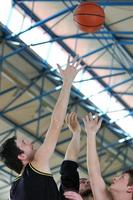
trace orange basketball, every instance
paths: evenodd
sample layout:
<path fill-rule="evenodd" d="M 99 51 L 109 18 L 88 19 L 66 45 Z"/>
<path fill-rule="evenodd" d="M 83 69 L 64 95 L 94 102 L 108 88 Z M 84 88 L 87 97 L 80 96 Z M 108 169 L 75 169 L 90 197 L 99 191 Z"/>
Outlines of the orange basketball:
<path fill-rule="evenodd" d="M 99 30 L 104 23 L 105 19 L 104 9 L 95 3 L 86 2 L 82 2 L 81 4 L 77 6 L 74 12 L 74 17 L 73 15 L 74 20 L 77 24 L 80 30 L 84 31 L 85 32 L 93 33 Z"/>

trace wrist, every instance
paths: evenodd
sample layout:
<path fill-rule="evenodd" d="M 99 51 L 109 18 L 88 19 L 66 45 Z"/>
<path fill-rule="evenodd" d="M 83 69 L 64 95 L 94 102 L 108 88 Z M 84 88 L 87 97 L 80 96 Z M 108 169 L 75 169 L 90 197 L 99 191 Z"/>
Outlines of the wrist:
<path fill-rule="evenodd" d="M 63 85 L 68 88 L 71 88 L 72 84 L 72 82 L 65 80 L 63 80 Z"/>
<path fill-rule="evenodd" d="M 80 136 L 80 132 L 73 132 L 73 138 L 76 138 Z"/>
<path fill-rule="evenodd" d="M 77 131 L 72 131 L 74 135 L 76 134 L 80 134 L 82 132 L 79 130 Z"/>
<path fill-rule="evenodd" d="M 96 137 L 96 132 L 93 132 L 91 131 L 87 133 L 87 137 L 91 138 L 89 137 L 94 138 Z"/>

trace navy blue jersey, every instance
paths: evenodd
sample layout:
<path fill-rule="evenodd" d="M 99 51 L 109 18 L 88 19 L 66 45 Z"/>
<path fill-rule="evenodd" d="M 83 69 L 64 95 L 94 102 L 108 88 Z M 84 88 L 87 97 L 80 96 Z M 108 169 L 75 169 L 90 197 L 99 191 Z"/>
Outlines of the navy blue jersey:
<path fill-rule="evenodd" d="M 60 195 L 58 189 L 54 180 L 51 174 L 44 173 L 39 171 L 36 169 L 30 164 L 28 164 L 25 168 L 23 173 L 22 176 L 20 176 L 14 181 L 10 191 L 10 196 L 11 200 L 60 200 Z"/>

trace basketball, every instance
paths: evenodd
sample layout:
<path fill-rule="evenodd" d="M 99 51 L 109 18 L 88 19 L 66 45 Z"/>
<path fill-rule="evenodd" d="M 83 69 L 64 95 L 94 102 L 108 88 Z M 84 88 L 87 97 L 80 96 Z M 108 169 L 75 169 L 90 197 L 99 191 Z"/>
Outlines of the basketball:
<path fill-rule="evenodd" d="M 105 16 L 103 8 L 96 4 L 97 3 L 84 2 L 77 6 L 74 12 L 73 18 L 76 23 L 81 31 L 90 33 L 94 33 L 100 29 L 104 23 L 105 19 Z"/>

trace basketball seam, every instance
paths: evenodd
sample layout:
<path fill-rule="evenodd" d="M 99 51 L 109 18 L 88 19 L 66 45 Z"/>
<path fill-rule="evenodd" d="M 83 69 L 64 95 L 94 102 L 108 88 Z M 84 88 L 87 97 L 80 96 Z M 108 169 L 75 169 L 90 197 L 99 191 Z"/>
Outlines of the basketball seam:
<path fill-rule="evenodd" d="M 77 13 L 79 14 L 74 14 L 74 16 L 81 15 L 96 16 L 104 18 L 104 16 L 100 15 L 93 14 L 81 13 Z"/>
<path fill-rule="evenodd" d="M 102 25 L 104 23 L 101 23 L 95 26 L 91 26 L 85 25 L 80 23 L 74 19 L 75 22 L 82 26 L 89 27 L 97 27 Z"/>

